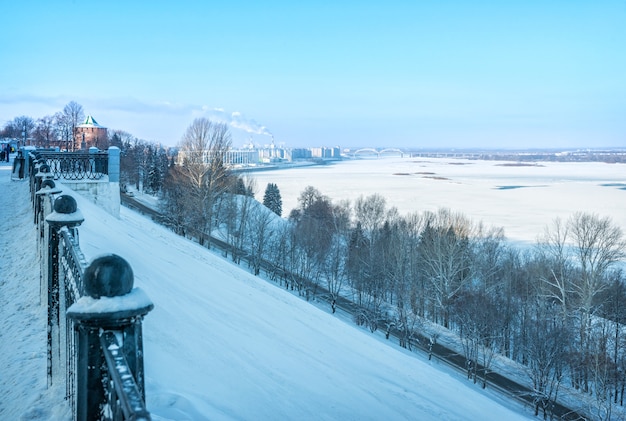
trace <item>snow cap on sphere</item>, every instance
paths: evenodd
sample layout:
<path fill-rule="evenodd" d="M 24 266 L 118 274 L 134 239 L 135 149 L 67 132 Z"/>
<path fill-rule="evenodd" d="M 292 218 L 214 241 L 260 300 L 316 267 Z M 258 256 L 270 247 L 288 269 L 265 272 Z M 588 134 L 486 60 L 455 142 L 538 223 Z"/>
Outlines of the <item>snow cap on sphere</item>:
<path fill-rule="evenodd" d="M 122 296 L 130 293 L 133 287 L 134 279 L 134 275 L 131 266 L 126 260 L 119 256 L 114 254 L 110 254 L 94 259 L 84 272 L 84 285 L 85 293 L 93 298 L 97 299 L 101 297 L 113 297 Z"/>

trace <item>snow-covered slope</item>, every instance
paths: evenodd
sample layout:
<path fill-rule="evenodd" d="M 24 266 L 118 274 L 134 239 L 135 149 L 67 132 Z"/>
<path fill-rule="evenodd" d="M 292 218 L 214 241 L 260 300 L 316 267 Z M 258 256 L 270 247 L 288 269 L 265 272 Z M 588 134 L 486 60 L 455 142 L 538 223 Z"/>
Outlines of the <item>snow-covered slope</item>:
<path fill-rule="evenodd" d="M 179 237 L 130 210 L 122 209 L 121 220 L 117 220 L 81 198 L 76 198 L 86 219 L 80 230 L 81 246 L 88 260 L 102 253 L 112 252 L 127 258 L 134 270 L 137 284 L 154 300 L 155 310 L 146 317 L 144 325 L 148 405 L 156 418 L 187 419 L 246 419 L 250 420 L 303 419 L 329 420 L 468 419 L 519 419 L 524 417 L 492 401 L 462 379 L 442 372 L 413 356 L 399 351 L 269 283 L 224 260 L 192 242 Z"/>
<path fill-rule="evenodd" d="M 72 193 L 86 219 L 79 229 L 81 247 L 88 260 L 105 253 L 116 253 L 128 260 L 135 272 L 135 286 L 141 287 L 154 302 L 155 308 L 144 320 L 144 332 L 147 404 L 155 420 L 475 420 L 515 420 L 528 418 L 524 410 L 503 399 L 493 399 L 461 376 L 440 370 L 437 365 L 393 347 L 347 323 L 301 300 L 271 283 L 256 277 L 192 242 L 179 237 L 124 207 L 119 220 L 77 195 Z M 41 379 L 34 388 L 30 384 L 2 381 L 0 393 L 5 415 L 18 413 L 20 399 L 32 402 L 47 394 L 40 389 L 45 386 L 45 342 L 38 351 L 28 351 L 40 362 L 31 369 L 42 370 L 31 377 Z M 49 401 L 41 400 L 32 405 L 26 419 L 42 419 Z M 27 356 L 15 361 L 5 354 L 4 343 L 0 365 L 23 364 Z M 15 198 L 3 197 L 1 208 L 5 221 Z M 32 225 L 25 224 L 24 231 L 10 234 L 32 241 Z M 45 333 L 45 326 L 35 326 L 31 323 L 24 334 L 27 342 L 39 328 Z M 12 194 L 28 196 L 28 185 L 23 183 L 21 188 L 12 185 Z M 10 274 L 12 284 L 21 283 L 19 271 Z M 2 170 L 1 186 L 5 188 L 7 172 Z M 1 308 L 2 321 L 8 317 Z M 9 386 L 22 389 L 8 391 Z M 29 303 L 31 311 L 39 311 Z"/>

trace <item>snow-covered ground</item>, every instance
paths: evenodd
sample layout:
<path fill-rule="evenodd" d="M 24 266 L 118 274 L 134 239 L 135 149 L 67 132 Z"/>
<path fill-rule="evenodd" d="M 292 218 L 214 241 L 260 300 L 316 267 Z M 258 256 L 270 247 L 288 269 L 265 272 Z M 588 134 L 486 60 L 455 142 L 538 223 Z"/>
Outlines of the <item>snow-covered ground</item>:
<path fill-rule="evenodd" d="M 33 219 L 28 183 L 24 181 L 11 182 L 10 176 L 11 168 L 7 162 L 0 162 L 0 217 L 3 222 L 0 239 L 0 420 L 43 420 L 66 419 L 70 415 L 64 400 L 65 385 L 55 385 L 48 390 L 46 383 L 46 371 L 47 311 L 46 306 L 40 304 L 40 278 L 39 263 L 37 259 L 37 239 Z"/>
<path fill-rule="evenodd" d="M 445 207 L 463 213 L 477 222 L 481 221 L 488 226 L 503 227 L 508 238 L 515 243 L 532 243 L 557 216 L 566 219 L 576 210 L 610 217 L 626 233 L 626 164 L 541 162 L 534 166 L 516 166 L 509 162 L 438 158 L 395 158 L 349 160 L 330 165 L 248 173 L 257 182 L 257 196 L 261 201 L 268 182 L 277 184 L 283 201 L 283 216 L 288 216 L 290 210 L 297 206 L 297 199 L 306 186 L 312 185 L 334 201 L 349 199 L 353 202 L 361 195 L 382 194 L 387 200 L 388 206 L 396 206 L 402 215 Z"/>
<path fill-rule="evenodd" d="M 385 416 L 394 419 L 489 419 L 511 418 L 504 409 L 454 374 L 432 370 L 430 363 L 396 349 L 294 297 L 215 256 L 124 208 L 119 221 L 74 194 L 87 220 L 80 229 L 81 245 L 88 259 L 112 251 L 127 258 L 136 272 L 136 285 L 142 287 L 157 305 L 145 321 L 148 406 L 156 419 L 375 419 Z M 283 197 L 285 214 L 296 205 L 297 196 L 309 184 L 336 200 L 380 192 L 403 213 L 446 206 L 492 225 L 503 226 L 511 239 L 530 243 L 555 216 L 567 217 L 576 210 L 608 215 L 626 230 L 626 176 L 623 165 L 592 163 L 545 163 L 535 167 L 511 167 L 492 162 L 389 158 L 343 162 L 335 165 L 255 173 L 260 198 L 267 182 L 277 182 Z M 10 166 L 0 164 L 1 214 L 5 223 L 1 238 L 0 285 L 0 356 L 0 419 L 68 419 L 67 406 L 62 402 L 63 387 L 45 387 L 45 308 L 39 305 L 38 267 L 32 246 L 36 240 L 25 182 L 10 182 Z M 520 409 L 505 401 L 507 408 Z"/>
<path fill-rule="evenodd" d="M 85 199 L 64 189 L 76 198 L 86 222 L 79 228 L 81 247 L 88 260 L 106 253 L 116 253 L 128 260 L 135 272 L 135 284 L 146 292 L 156 307 L 145 319 L 144 331 L 147 404 L 155 420 L 273 420 L 279 419 L 318 420 L 470 420 L 505 420 L 528 419 L 528 410 L 479 388 L 435 363 L 396 348 L 372 335 L 297 298 L 273 284 L 256 277 L 192 242 L 176 236 L 142 216 L 122 207 L 120 220 L 111 216 Z M 67 408 L 62 402 L 63 391 L 58 388 L 47 389 L 45 378 L 45 308 L 39 304 L 39 273 L 27 182 L 10 181 L 10 168 L 3 163 L 0 167 L 0 212 L 5 228 L 0 236 L 2 249 L 0 297 L 0 420 L 27 420 L 67 419 Z"/>

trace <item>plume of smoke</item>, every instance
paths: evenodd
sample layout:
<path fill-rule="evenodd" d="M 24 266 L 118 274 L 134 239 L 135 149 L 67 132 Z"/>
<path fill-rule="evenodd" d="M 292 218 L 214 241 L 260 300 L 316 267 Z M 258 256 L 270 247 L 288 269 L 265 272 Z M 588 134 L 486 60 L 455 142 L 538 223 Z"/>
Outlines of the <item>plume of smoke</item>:
<path fill-rule="evenodd" d="M 254 120 L 246 117 L 240 112 L 237 111 L 230 113 L 221 108 L 210 108 L 206 106 L 202 106 L 200 110 L 193 113 L 198 116 L 204 116 L 214 121 L 228 124 L 231 127 L 245 132 L 251 134 L 273 136 L 271 132 L 264 126 L 258 123 Z"/>
<path fill-rule="evenodd" d="M 247 133 L 263 135 L 272 136 L 271 132 L 264 126 L 259 124 L 255 120 L 245 118 L 240 112 L 233 112 L 229 123 L 232 127 L 246 131 Z"/>

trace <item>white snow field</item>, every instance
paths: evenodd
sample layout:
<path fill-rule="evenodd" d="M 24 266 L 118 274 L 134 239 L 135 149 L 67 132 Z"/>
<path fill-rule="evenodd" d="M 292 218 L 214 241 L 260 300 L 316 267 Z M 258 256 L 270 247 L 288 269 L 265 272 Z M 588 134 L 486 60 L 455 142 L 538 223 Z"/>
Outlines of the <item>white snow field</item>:
<path fill-rule="evenodd" d="M 64 189 L 75 197 L 86 220 L 79 229 L 81 247 L 88 261 L 102 254 L 115 253 L 127 259 L 135 272 L 135 282 L 154 302 L 155 308 L 144 320 L 144 333 L 147 405 L 155 420 L 517 420 L 530 419 L 530 408 L 524 408 L 466 381 L 462 375 L 448 372 L 436 363 L 397 348 L 340 318 L 329 314 L 212 253 L 192 242 L 179 237 L 145 217 L 123 207 L 118 220 L 84 198 Z M 10 181 L 10 168 L 4 163 L 0 167 L 0 215 L 3 221 L 0 295 L 0 420 L 67 420 L 70 416 L 63 400 L 64 384 L 46 388 L 45 307 L 39 304 L 39 275 L 35 244 L 36 239 L 26 182 Z"/>
<path fill-rule="evenodd" d="M 434 211 L 443 206 L 463 213 L 475 222 L 482 222 L 488 226 L 502 227 L 510 241 L 517 243 L 531 244 L 557 216 L 566 219 L 577 210 L 609 217 L 626 232 L 626 164 L 541 162 L 533 166 L 516 166 L 516 162 L 487 161 L 445 158 L 388 157 L 377 159 L 354 159 L 324 166 L 302 167 L 284 170 L 252 172 L 248 175 L 256 181 L 258 199 L 262 199 L 267 183 L 277 183 L 283 202 L 283 216 L 288 216 L 290 211 L 297 206 L 297 199 L 306 186 L 311 185 L 334 201 L 349 199 L 353 202 L 361 195 L 380 194 L 386 198 L 388 206 L 396 206 L 402 216 L 412 212 Z"/>

